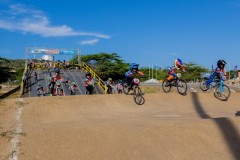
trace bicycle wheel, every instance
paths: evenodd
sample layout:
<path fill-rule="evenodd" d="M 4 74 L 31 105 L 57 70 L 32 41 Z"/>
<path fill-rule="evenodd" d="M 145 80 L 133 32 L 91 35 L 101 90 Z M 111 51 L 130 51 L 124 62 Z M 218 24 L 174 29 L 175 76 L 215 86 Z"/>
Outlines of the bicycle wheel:
<path fill-rule="evenodd" d="M 222 101 L 227 101 L 230 96 L 231 92 L 229 87 L 224 84 L 222 84 L 222 89 L 220 84 L 219 83 L 214 90 L 214 96 L 218 99 Z"/>
<path fill-rule="evenodd" d="M 139 86 L 134 86 L 134 92 L 133 97 L 136 104 L 141 105 L 145 103 L 145 99 L 144 98 L 142 95 L 143 95 L 141 90 Z"/>
<path fill-rule="evenodd" d="M 172 85 L 171 87 L 171 82 L 170 82 L 166 79 L 165 79 L 162 84 L 162 88 L 165 93 L 166 93 L 170 92 Z"/>
<path fill-rule="evenodd" d="M 186 81 L 182 80 L 183 79 L 178 79 L 176 87 L 177 87 L 177 90 L 179 94 L 184 95 L 187 91 L 187 85 Z"/>
<path fill-rule="evenodd" d="M 206 85 L 206 82 L 210 79 L 206 77 L 203 77 L 200 82 L 200 87 L 202 91 L 207 91 L 209 89 Z"/>

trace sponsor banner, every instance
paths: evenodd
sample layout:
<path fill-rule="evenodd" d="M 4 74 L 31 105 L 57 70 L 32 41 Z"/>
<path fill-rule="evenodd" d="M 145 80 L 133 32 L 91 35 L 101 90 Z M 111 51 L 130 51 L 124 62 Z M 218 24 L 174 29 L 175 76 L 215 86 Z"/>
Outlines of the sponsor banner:
<path fill-rule="evenodd" d="M 77 50 L 66 50 L 52 49 L 31 49 L 31 53 L 34 54 L 59 54 L 72 55 L 76 55 L 78 53 Z"/>

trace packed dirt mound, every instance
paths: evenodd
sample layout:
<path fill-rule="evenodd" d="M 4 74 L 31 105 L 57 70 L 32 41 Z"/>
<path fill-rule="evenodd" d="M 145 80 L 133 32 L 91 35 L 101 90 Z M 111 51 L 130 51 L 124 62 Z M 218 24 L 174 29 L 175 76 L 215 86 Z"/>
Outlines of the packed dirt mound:
<path fill-rule="evenodd" d="M 184 160 L 189 159 L 220 159 L 224 160 L 228 159 L 240 159 L 240 119 L 234 115 L 240 108 L 239 94 L 232 94 L 230 98 L 227 102 L 220 101 L 213 97 L 211 93 L 194 93 L 183 96 L 173 93 L 168 94 L 160 93 L 144 95 L 146 100 L 145 104 L 140 106 L 134 103 L 132 96 L 120 95 L 68 96 L 70 97 L 42 97 L 28 98 L 24 99 L 24 105 L 21 119 L 25 136 L 21 136 L 21 143 L 20 147 L 19 158 L 26 160 L 39 159 L 50 160 L 55 159 L 62 160 L 71 159 L 75 160 L 84 159 L 112 159 L 147 159 L 145 160 L 154 159 L 180 159 Z"/>
<path fill-rule="evenodd" d="M 3 160 L 8 159 L 12 156 L 13 152 L 12 149 L 12 145 L 11 141 L 15 134 L 16 134 L 16 129 L 15 131 L 16 125 L 16 111 L 18 107 L 18 99 L 9 99 L 5 100 L 0 100 L 0 160 Z"/>

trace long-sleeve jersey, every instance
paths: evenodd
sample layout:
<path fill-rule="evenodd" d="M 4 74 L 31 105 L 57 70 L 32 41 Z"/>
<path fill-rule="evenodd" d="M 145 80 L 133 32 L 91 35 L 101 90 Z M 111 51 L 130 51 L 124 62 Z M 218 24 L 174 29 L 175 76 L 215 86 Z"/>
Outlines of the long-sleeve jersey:
<path fill-rule="evenodd" d="M 139 75 L 143 76 L 145 75 L 141 72 L 139 71 L 134 72 L 131 70 L 130 70 L 125 73 L 125 77 L 133 77 L 137 74 L 141 74 Z"/>

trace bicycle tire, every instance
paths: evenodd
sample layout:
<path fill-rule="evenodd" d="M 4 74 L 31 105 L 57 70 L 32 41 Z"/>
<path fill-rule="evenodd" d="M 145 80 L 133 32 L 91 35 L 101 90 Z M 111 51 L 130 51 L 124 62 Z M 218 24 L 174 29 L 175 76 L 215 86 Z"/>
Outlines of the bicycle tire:
<path fill-rule="evenodd" d="M 214 95 L 218 100 L 223 101 L 227 101 L 231 94 L 231 93 L 230 89 L 227 85 L 223 84 L 222 85 L 224 89 L 224 92 L 221 92 L 220 89 L 220 84 L 219 84 L 215 87 L 214 91 Z"/>
<path fill-rule="evenodd" d="M 162 84 L 162 88 L 165 93 L 169 93 L 171 89 L 171 87 L 172 87 L 170 83 L 172 82 L 170 82 L 166 79 L 165 79 Z"/>
<path fill-rule="evenodd" d="M 200 89 L 203 91 L 207 91 L 209 89 L 206 85 L 206 82 L 210 79 L 206 77 L 203 77 L 200 82 Z"/>
<path fill-rule="evenodd" d="M 142 96 L 136 96 L 138 97 L 134 98 L 135 103 L 139 105 L 143 105 L 145 102 L 145 98 Z"/>
<path fill-rule="evenodd" d="M 145 99 L 144 98 L 140 87 L 138 86 L 134 86 L 134 90 L 133 97 L 136 104 L 141 105 L 145 103 Z"/>
<path fill-rule="evenodd" d="M 179 94 L 184 95 L 187 91 L 187 85 L 186 81 L 182 79 L 178 79 L 176 86 L 177 90 Z"/>

